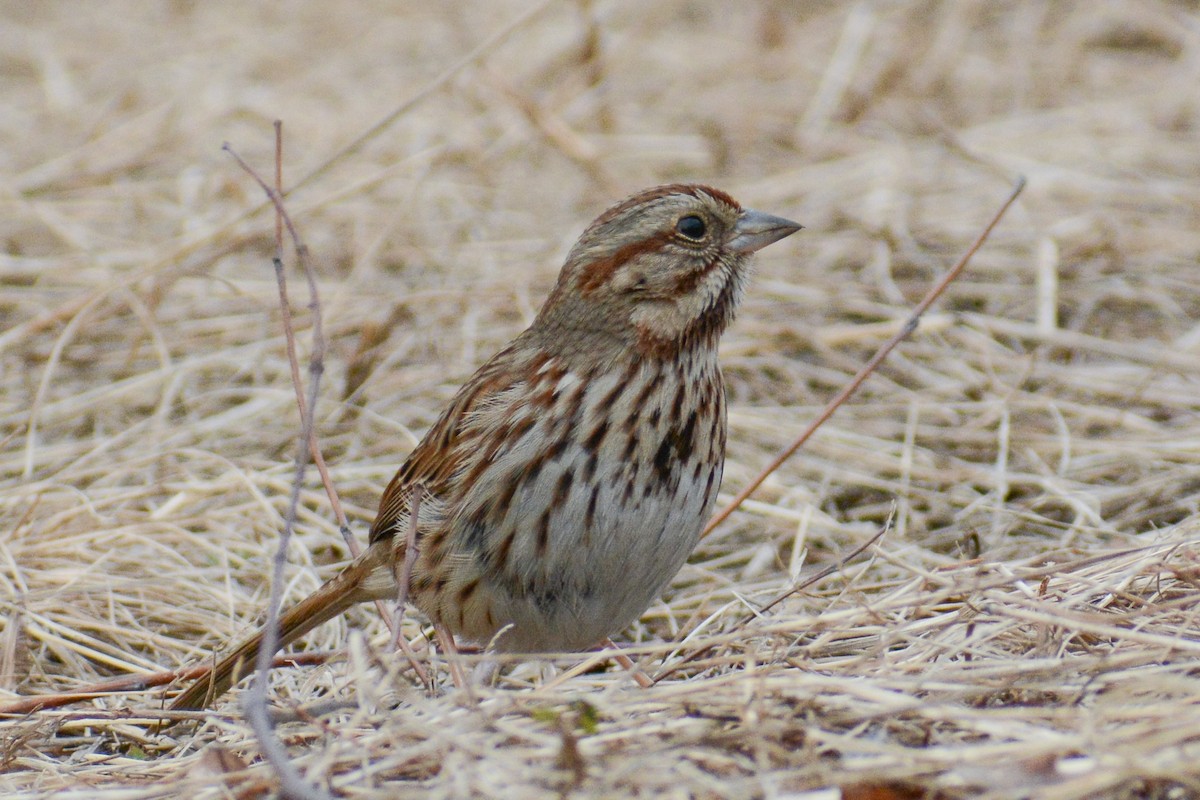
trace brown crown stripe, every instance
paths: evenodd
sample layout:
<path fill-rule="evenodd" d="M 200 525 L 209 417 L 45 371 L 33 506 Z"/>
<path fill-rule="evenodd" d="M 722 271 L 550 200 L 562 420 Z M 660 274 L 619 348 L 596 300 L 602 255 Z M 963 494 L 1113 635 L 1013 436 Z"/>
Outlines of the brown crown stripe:
<path fill-rule="evenodd" d="M 611 207 L 600 215 L 593 223 L 591 227 L 596 227 L 606 224 L 634 207 L 671 195 L 685 195 L 697 198 L 703 193 L 727 205 L 738 212 L 742 210 L 740 204 L 726 192 L 704 185 L 682 184 L 665 184 L 647 190 L 631 197 Z"/>

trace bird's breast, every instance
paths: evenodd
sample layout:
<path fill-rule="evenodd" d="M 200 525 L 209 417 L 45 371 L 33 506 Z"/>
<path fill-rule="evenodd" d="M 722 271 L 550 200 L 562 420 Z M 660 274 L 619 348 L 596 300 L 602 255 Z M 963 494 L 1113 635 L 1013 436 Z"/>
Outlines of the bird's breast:
<path fill-rule="evenodd" d="M 690 554 L 714 503 L 721 478 L 725 444 L 725 404 L 721 375 L 714 353 L 665 361 L 639 360 L 596 374 L 583 374 L 548 363 L 529 385 L 513 388 L 529 399 L 525 404 L 496 403 L 492 410 L 504 417 L 481 421 L 492 429 L 509 431 L 503 441 L 479 444 L 487 462 L 476 468 L 470 491 L 464 498 L 450 533 L 457 572 L 444 580 L 459 592 L 470 586 L 470 596 L 435 610 L 447 625 L 468 638 L 486 640 L 509 624 L 497 645 L 509 651 L 574 650 L 589 647 L 629 624 L 652 602 Z"/>

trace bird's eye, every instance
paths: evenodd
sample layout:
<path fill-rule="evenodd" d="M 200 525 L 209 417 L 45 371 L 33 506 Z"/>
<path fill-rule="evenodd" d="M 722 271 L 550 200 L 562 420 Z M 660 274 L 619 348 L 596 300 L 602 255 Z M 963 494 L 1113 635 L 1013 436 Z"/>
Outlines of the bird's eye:
<path fill-rule="evenodd" d="M 707 229 L 704 220 L 697 216 L 693 215 L 689 215 L 681 218 L 676 225 L 676 231 L 680 234 L 689 239 L 698 241 L 704 237 Z"/>

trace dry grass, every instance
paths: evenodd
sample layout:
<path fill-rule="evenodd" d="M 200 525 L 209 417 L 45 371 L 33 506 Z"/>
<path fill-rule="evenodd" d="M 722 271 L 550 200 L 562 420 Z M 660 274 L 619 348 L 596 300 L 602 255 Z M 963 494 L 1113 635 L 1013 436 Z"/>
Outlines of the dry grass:
<path fill-rule="evenodd" d="M 530 319 L 571 239 L 602 206 L 624 193 L 672 178 L 710 180 L 750 205 L 804 221 L 807 231 L 764 253 L 748 303 L 724 347 L 733 410 L 726 493 L 741 487 L 852 373 L 980 227 L 1020 171 L 1030 188 L 931 320 L 799 456 L 699 549 L 666 598 L 622 637 L 661 683 L 647 691 L 598 661 L 517 666 L 497 688 L 425 696 L 386 648 L 386 630 L 369 608 L 309 636 L 305 649 L 349 648 L 327 667 L 277 670 L 274 697 L 297 713 L 280 730 L 299 769 L 340 797 L 806 797 L 1200 797 L 1200 321 L 1200 12 L 1194 2 L 1144 2 L 628 3 L 550 2 L 366 143 L 295 191 L 289 205 L 318 259 L 331 350 L 318 421 L 326 453 L 360 534 L 387 479 L 457 384 Z M 530 6 L 484 1 L 452 3 L 131 4 L 5 4 L 2 43 L 0 326 L 0 700 L 197 663 L 258 621 L 287 492 L 296 422 L 268 259 L 270 224 L 257 192 L 218 149 L 227 139 L 256 164 L 269 164 L 271 118 L 286 120 L 289 183 L 299 181 Z M 0 721 L 0 794 L 10 798 L 252 798 L 274 785 L 233 700 L 195 729 L 152 730 L 161 694 L 148 690 Z M 290 596 L 311 590 L 346 555 L 320 487 L 311 479 L 292 556 Z M 745 614 L 872 536 L 896 505 L 895 527 L 860 561 L 743 626 Z M 310 320 L 296 300 L 304 346 Z"/>

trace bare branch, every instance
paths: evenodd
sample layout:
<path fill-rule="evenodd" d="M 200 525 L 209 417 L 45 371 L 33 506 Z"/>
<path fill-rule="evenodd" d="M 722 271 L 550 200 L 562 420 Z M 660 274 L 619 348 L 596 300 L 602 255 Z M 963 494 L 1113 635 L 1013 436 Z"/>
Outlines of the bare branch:
<path fill-rule="evenodd" d="M 323 344 L 319 322 L 319 301 L 315 291 L 315 281 L 310 278 L 310 304 L 314 317 L 313 350 L 309 363 L 310 377 L 306 403 L 301 402 L 301 434 L 298 440 L 294 474 L 283 528 L 273 562 L 267 620 L 264 625 L 262 645 L 257 654 L 255 677 L 243 701 L 244 712 L 258 740 L 263 757 L 272 766 L 279 780 L 281 796 L 298 800 L 330 797 L 327 793 L 305 781 L 288 759 L 286 751 L 275 734 L 267 703 L 267 682 L 272 660 L 278 645 L 279 610 L 289 543 L 296 523 L 300 494 L 315 434 L 313 409 L 316 405 L 323 366 Z M 273 261 L 278 279 L 289 352 L 293 365 L 293 379 L 299 381 L 283 271 L 283 246 L 282 231 L 285 224 L 299 257 L 304 260 L 302 244 L 283 206 L 279 190 L 268 187 L 249 165 L 225 143 L 224 148 L 264 190 L 276 208 L 276 248 Z M 281 149 L 281 124 L 276 122 L 276 179 L 280 177 Z M 298 400 L 303 396 L 298 390 Z"/>
<path fill-rule="evenodd" d="M 825 407 L 815 420 L 790 444 L 738 493 L 732 501 L 711 519 L 701 535 L 706 537 L 758 489 L 760 485 L 784 463 L 826 422 L 841 405 L 852 396 L 866 379 L 886 358 L 897 345 L 916 330 L 922 316 L 960 274 L 1025 187 L 1025 177 L 1019 177 L 1009 196 L 974 242 L 939 282 L 934 285 L 896 334 L 891 337 L 859 371 L 854 377 Z"/>

